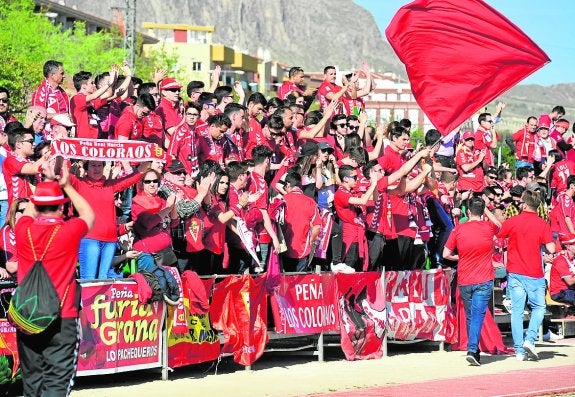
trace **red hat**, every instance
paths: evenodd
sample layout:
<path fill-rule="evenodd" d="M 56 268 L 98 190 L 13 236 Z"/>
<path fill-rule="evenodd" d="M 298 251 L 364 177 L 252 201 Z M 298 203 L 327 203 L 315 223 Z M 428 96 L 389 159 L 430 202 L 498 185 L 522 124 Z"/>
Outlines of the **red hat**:
<path fill-rule="evenodd" d="M 570 245 L 575 244 L 575 235 L 573 234 L 567 233 L 569 234 L 564 234 L 560 235 L 560 241 L 562 245 Z"/>
<path fill-rule="evenodd" d="M 461 139 L 464 141 L 468 139 L 475 139 L 475 135 L 473 131 L 467 130 L 462 134 Z"/>
<path fill-rule="evenodd" d="M 549 116 L 547 115 L 541 115 L 538 121 L 538 129 L 545 128 L 545 129 L 549 129 L 551 124 L 551 120 Z"/>
<path fill-rule="evenodd" d="M 173 78 L 166 78 L 161 81 L 160 85 L 160 89 L 162 90 L 177 89 L 181 89 L 182 85 L 179 83 Z"/>
<path fill-rule="evenodd" d="M 567 130 L 569 129 L 570 125 L 569 121 L 565 120 L 561 121 L 559 121 L 554 125 L 557 127 L 562 127 L 566 129 Z"/>
<path fill-rule="evenodd" d="M 57 205 L 69 201 L 69 198 L 65 197 L 62 190 L 59 185 L 57 181 L 45 181 L 39 183 L 36 187 L 35 194 L 30 197 L 31 202 L 36 205 L 40 206 L 49 205 Z"/>

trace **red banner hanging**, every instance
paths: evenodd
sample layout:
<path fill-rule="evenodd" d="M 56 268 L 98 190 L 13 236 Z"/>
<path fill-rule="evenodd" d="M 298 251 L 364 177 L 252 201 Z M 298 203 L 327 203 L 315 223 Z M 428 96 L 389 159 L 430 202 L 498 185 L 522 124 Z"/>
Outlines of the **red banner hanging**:
<path fill-rule="evenodd" d="M 278 286 L 270 300 L 274 318 L 275 332 L 285 334 L 295 334 L 318 333 L 328 331 L 334 331 L 338 329 L 339 323 L 334 275 L 330 273 L 282 276 Z"/>

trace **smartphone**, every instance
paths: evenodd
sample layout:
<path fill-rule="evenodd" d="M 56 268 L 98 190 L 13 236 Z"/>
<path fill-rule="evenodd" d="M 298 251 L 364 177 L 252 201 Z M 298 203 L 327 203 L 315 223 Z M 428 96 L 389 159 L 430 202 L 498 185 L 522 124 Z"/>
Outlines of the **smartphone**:
<path fill-rule="evenodd" d="M 54 173 L 57 178 L 61 176 L 61 172 L 63 164 L 64 159 L 63 156 L 57 156 L 55 162 Z"/>

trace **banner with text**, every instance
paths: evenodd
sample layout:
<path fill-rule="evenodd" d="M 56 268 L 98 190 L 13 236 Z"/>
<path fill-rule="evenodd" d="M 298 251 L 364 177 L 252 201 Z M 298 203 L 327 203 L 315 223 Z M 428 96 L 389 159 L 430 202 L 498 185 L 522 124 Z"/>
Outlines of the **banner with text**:
<path fill-rule="evenodd" d="M 51 155 L 61 155 L 66 158 L 72 158 L 86 160 L 95 160 L 104 161 L 108 160 L 119 161 L 142 162 L 149 161 L 166 161 L 166 153 L 162 148 L 153 143 L 139 141 L 125 140 L 90 139 L 70 138 L 53 140 L 51 147 Z"/>
<path fill-rule="evenodd" d="M 297 275 L 282 276 L 278 287 L 270 299 L 276 332 L 283 334 L 294 334 L 317 333 L 337 330 L 339 320 L 336 302 L 334 275 L 330 273 L 319 274 Z"/>
<path fill-rule="evenodd" d="M 82 309 L 80 313 L 80 321 L 81 329 L 78 368 L 78 376 L 121 372 L 132 370 L 158 367 L 162 366 L 162 331 L 165 314 L 165 302 L 155 302 L 151 304 L 141 304 L 138 299 L 138 288 L 136 282 L 119 280 L 114 282 L 91 282 L 82 284 Z"/>
<path fill-rule="evenodd" d="M 451 308 L 451 302 L 450 284 L 453 276 L 451 271 L 445 271 L 439 269 L 426 271 L 417 270 L 411 271 L 385 272 L 388 325 L 387 328 L 389 337 L 402 340 L 424 339 L 434 341 L 445 341 L 452 344 L 455 340 L 455 314 Z"/>

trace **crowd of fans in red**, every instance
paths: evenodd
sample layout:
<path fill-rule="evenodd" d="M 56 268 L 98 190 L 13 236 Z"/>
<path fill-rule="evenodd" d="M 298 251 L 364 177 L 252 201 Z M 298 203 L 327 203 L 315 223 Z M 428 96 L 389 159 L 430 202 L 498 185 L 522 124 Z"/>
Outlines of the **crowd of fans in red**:
<path fill-rule="evenodd" d="M 255 91 L 246 98 L 240 81 L 231 86 L 219 82 L 220 69 L 213 70 L 210 88 L 199 81 L 190 81 L 185 88 L 188 100 L 182 100 L 182 84 L 158 70 L 149 83 L 132 76 L 126 64 L 96 76 L 82 70 L 72 76 L 76 93 L 70 96 L 62 87 L 64 72 L 62 63 L 51 60 L 44 64 L 45 79 L 34 92 L 25 118 L 20 122 L 10 112 L 10 92 L 0 86 L 0 152 L 5 190 L 0 196 L 3 220 L 1 278 L 8 278 L 17 271 L 18 254 L 13 228 L 50 159 L 50 142 L 64 138 L 136 140 L 154 143 L 168 152 L 168 163 L 138 163 L 69 159 L 73 186 L 86 198 L 96 213 L 96 223 L 79 247 L 80 279 L 121 277 L 124 262 L 134 259 L 141 270 L 158 262 L 206 275 L 245 272 L 259 273 L 276 266 L 284 272 L 308 271 L 318 265 L 324 270 L 347 273 L 379 269 L 404 270 L 456 265 L 443 257 L 444 247 L 454 226 L 467 219 L 466 204 L 471 197 L 482 197 L 488 209 L 501 222 L 521 212 L 524 190 L 538 191 L 541 199 L 540 215 L 549 221 L 555 237 L 574 235 L 575 140 L 563 107 L 557 105 L 550 114 L 528 117 L 525 125 L 508 139 L 517 159 L 515 173 L 506 165 L 496 167 L 494 152 L 498 142 L 495 126 L 505 105 L 499 105 L 494 113 L 481 113 L 476 121 L 477 128 L 448 131 L 429 130 L 414 150 L 410 136 L 411 122 L 407 119 L 373 126 L 366 115 L 364 97 L 375 88 L 368 64 L 336 81 L 336 67 L 327 66 L 319 89 L 305 89 L 304 70 L 294 66 L 273 99 Z M 551 274 L 551 294 L 563 293 L 575 284 L 575 268 L 572 251 L 565 248 L 565 265 Z M 496 268 L 506 266 L 506 239 L 494 238 L 493 263 Z M 317 98 L 320 110 L 308 110 Z"/>

